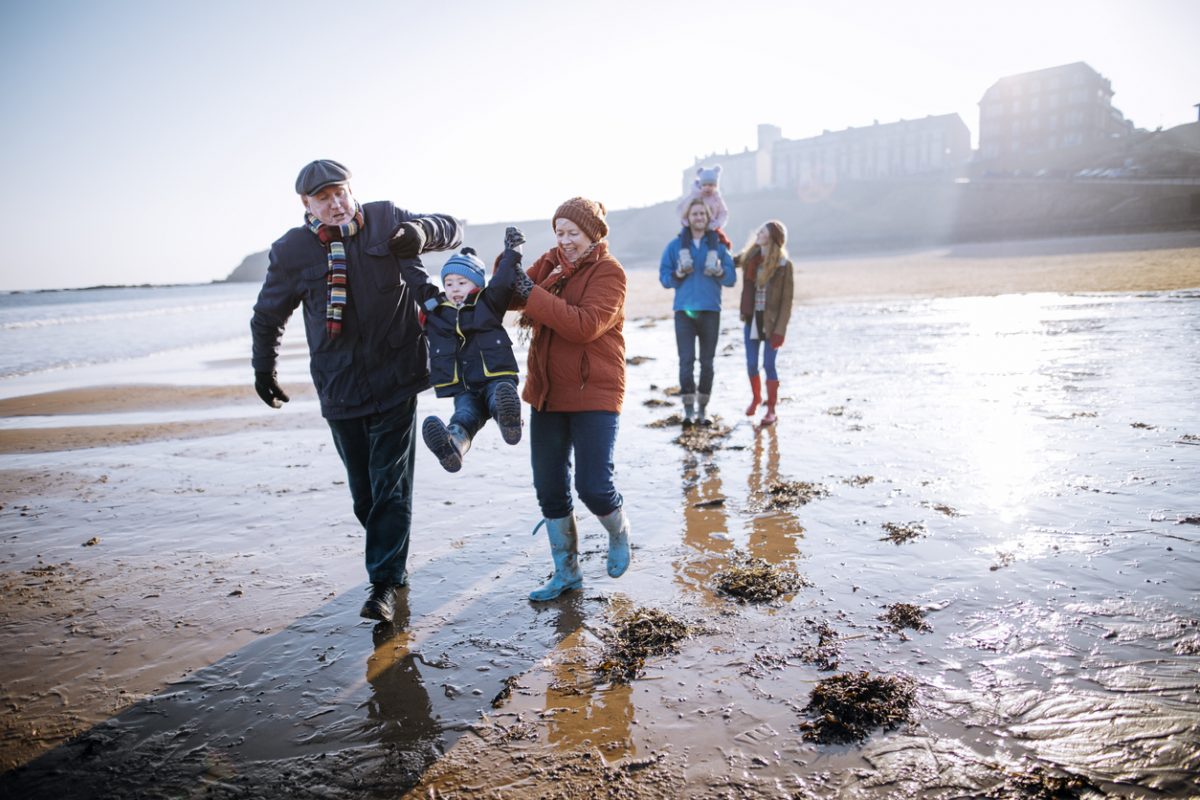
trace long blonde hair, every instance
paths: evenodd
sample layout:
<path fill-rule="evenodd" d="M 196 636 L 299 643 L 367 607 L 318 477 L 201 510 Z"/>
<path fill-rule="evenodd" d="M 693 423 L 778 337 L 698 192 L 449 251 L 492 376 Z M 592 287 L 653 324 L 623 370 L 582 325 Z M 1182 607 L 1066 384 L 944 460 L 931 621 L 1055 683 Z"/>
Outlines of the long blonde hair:
<path fill-rule="evenodd" d="M 755 282 L 756 286 L 761 288 L 767 284 L 777 269 L 789 258 L 786 248 L 786 227 L 776 220 L 769 220 L 751 233 L 747 244 L 737 257 L 737 263 L 745 269 L 756 254 L 762 256 L 756 271 Z M 769 241 L 764 251 L 757 242 L 757 234 L 764 228 L 768 229 Z"/>

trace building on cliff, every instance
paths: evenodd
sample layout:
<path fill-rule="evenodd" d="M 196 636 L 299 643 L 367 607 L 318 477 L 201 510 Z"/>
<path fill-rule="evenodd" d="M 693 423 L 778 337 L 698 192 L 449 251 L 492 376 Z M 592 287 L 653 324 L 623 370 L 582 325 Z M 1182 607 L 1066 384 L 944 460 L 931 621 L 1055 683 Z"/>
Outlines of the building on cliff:
<path fill-rule="evenodd" d="M 846 180 L 877 180 L 906 177 L 955 174 L 971 157 L 970 132 L 958 114 L 945 114 L 836 131 L 826 130 L 820 135 L 802 139 L 785 139 L 779 127 L 769 124 L 758 124 L 758 148 L 737 154 L 713 154 L 696 160 L 683 174 L 684 192 L 691 188 L 698 165 L 722 165 L 721 184 L 724 194 L 742 194 L 771 188 L 804 191 L 806 187 L 829 187 Z"/>
<path fill-rule="evenodd" d="M 1113 92 L 1110 81 L 1084 62 L 1073 63 L 1005 77 L 987 89 L 980 102 L 980 133 L 979 166 L 991 170 L 1035 169 L 1058 161 L 1059 151 L 1095 145 L 1132 135 L 1134 127 L 1112 103 Z"/>

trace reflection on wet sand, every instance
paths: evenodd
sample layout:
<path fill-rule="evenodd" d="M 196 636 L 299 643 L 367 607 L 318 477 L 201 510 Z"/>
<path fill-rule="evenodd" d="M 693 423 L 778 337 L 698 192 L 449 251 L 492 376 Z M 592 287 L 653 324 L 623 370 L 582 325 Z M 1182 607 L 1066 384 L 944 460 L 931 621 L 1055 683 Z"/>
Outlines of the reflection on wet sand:
<path fill-rule="evenodd" d="M 709 456 L 702 459 L 691 453 L 684 456 L 683 467 L 684 493 L 683 524 L 683 542 L 691 550 L 674 562 L 674 581 L 688 591 L 696 593 L 709 603 L 719 605 L 725 603 L 712 590 L 712 577 L 727 566 L 734 547 L 728 528 L 728 517 L 719 469 Z"/>
<path fill-rule="evenodd" d="M 730 529 L 730 513 L 723 490 L 721 471 L 711 455 L 702 458 L 690 453 L 684 457 L 683 543 L 691 550 L 674 562 L 674 581 L 714 607 L 724 607 L 729 600 L 714 591 L 714 576 L 730 567 L 738 548 Z M 749 517 L 747 548 L 750 554 L 776 566 L 791 564 L 800 555 L 797 539 L 803 536 L 805 530 L 794 514 L 786 510 L 773 509 Z M 779 481 L 780 456 L 778 436 L 774 425 L 754 429 L 753 458 L 747 477 L 746 507 L 752 505 L 755 498 L 768 494 L 768 488 Z"/>
<path fill-rule="evenodd" d="M 588 746 L 596 747 L 609 762 L 637 753 L 637 749 L 630 737 L 630 724 L 633 717 L 632 684 L 597 684 L 595 675 L 596 649 L 585 640 L 591 635 L 582 628 L 566 638 L 555 653 L 551 655 L 550 682 L 546 687 L 545 702 L 547 741 L 561 751 L 569 751 Z"/>
<path fill-rule="evenodd" d="M 804 535 L 804 529 L 794 514 L 784 510 L 773 510 L 754 515 L 750 521 L 750 532 L 748 546 L 750 554 L 777 566 L 791 563 L 799 554 L 798 539 Z M 755 435 L 753 462 L 748 477 L 748 503 L 752 497 L 765 495 L 770 487 L 779 481 L 780 452 L 776 425 L 762 426 Z"/>
<path fill-rule="evenodd" d="M 442 733 L 441 727 L 434 721 L 434 711 L 416 659 L 410 648 L 408 592 L 398 593 L 393 622 L 377 624 L 371 633 L 374 649 L 366 662 L 366 676 L 372 693 L 365 704 L 368 722 L 364 725 L 382 742 L 395 748 L 395 753 L 402 757 L 409 753 L 416 755 L 435 752 Z"/>
<path fill-rule="evenodd" d="M 578 593 L 571 593 L 559 601 L 555 626 L 560 644 L 543 659 L 549 666 L 542 713 L 546 721 L 547 741 L 564 752 L 588 745 L 597 748 L 610 762 L 637 751 L 630 738 L 630 723 L 633 716 L 632 695 L 630 686 L 596 684 L 595 669 L 598 659 L 598 640 L 585 626 L 583 602 Z"/>
<path fill-rule="evenodd" d="M 464 738 L 425 772 L 421 781 L 406 797 L 474 797 L 476 788 L 502 796 L 526 796 L 544 796 L 549 790 L 571 797 L 569 785 L 590 795 L 594 787 L 622 778 L 624 774 L 609 772 L 609 765 L 638 754 L 631 730 L 634 714 L 632 685 L 598 683 L 595 670 L 602 657 L 603 644 L 585 623 L 589 617 L 606 613 L 602 605 L 586 599 L 580 592 L 570 592 L 552 602 L 536 604 L 539 616 L 548 616 L 557 643 L 546 652 L 537 666 L 520 675 L 510 696 L 500 701 L 497 709 L 472 726 L 474 736 Z M 608 602 L 610 612 L 628 604 L 617 595 Z"/>

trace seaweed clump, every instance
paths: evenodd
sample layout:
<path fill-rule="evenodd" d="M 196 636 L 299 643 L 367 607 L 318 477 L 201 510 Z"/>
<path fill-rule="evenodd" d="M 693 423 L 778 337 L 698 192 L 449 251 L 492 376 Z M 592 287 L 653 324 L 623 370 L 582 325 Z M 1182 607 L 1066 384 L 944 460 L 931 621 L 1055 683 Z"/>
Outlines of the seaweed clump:
<path fill-rule="evenodd" d="M 881 527 L 887 532 L 885 536 L 880 539 L 884 541 L 890 541 L 896 544 L 901 544 L 924 535 L 925 529 L 921 523 L 917 522 L 912 522 L 904 524 L 888 522 L 884 522 Z"/>
<path fill-rule="evenodd" d="M 812 626 L 818 638 L 816 646 L 806 646 L 797 651 L 796 655 L 802 660 L 817 667 L 821 671 L 829 671 L 836 670 L 839 664 L 841 652 L 841 645 L 837 632 L 828 623 L 821 621 Z"/>
<path fill-rule="evenodd" d="M 1001 783 L 991 788 L 983 797 L 993 800 L 1007 800 L 1011 798 L 1026 798 L 1030 800 L 1074 800 L 1083 797 L 1083 792 L 1091 793 L 1098 791 L 1097 787 L 1085 778 L 1071 774 L 1056 775 L 1038 764 L 1029 769 L 1019 772 L 1005 771 L 1005 778 Z"/>
<path fill-rule="evenodd" d="M 887 607 L 887 610 L 879 617 L 889 624 L 894 631 L 899 631 L 907 628 L 923 632 L 932 630 L 931 626 L 924 620 L 924 611 L 914 604 L 906 603 L 895 603 Z"/>
<path fill-rule="evenodd" d="M 825 743 L 842 743 L 863 740 L 874 728 L 883 727 L 890 729 L 910 720 L 910 712 L 916 695 L 915 683 L 905 676 L 876 676 L 863 671 L 858 673 L 844 673 L 818 682 L 811 693 L 809 702 L 803 710 L 810 713 L 813 719 L 800 724 L 805 739 Z"/>
<path fill-rule="evenodd" d="M 637 609 L 618 625 L 607 644 L 605 657 L 598 670 L 603 678 L 614 683 L 629 683 L 643 672 L 646 658 L 676 652 L 676 643 L 690 635 L 688 626 L 670 615 L 654 609 Z"/>
<path fill-rule="evenodd" d="M 654 428 L 676 427 L 681 425 L 683 420 L 682 415 L 676 413 L 664 418 L 647 423 L 647 427 Z"/>
<path fill-rule="evenodd" d="M 719 448 L 721 442 L 731 433 L 731 428 L 715 420 L 710 425 L 699 425 L 685 426 L 682 432 L 675 442 L 691 452 L 710 453 Z"/>
<path fill-rule="evenodd" d="M 715 575 L 716 586 L 719 591 L 743 601 L 760 602 L 775 600 L 781 596 L 794 593 L 810 583 L 789 567 L 777 567 L 760 558 L 737 552 L 733 566 Z"/>
<path fill-rule="evenodd" d="M 785 510 L 802 506 L 807 504 L 813 500 L 825 497 L 829 495 L 828 489 L 823 484 L 800 481 L 791 481 L 775 480 L 768 484 L 765 489 L 754 500 L 752 504 L 760 507 L 763 511 Z"/>
<path fill-rule="evenodd" d="M 642 402 L 645 407 L 655 408 L 670 407 L 675 405 L 669 401 L 658 398 L 650 398 Z"/>
<path fill-rule="evenodd" d="M 871 483 L 875 480 L 874 476 L 868 475 L 857 475 L 847 478 L 843 478 L 842 482 L 853 487 L 860 487 L 865 486 Z"/>
<path fill-rule="evenodd" d="M 518 684 L 519 679 L 517 675 L 512 675 L 505 678 L 501 690 L 491 699 L 491 706 L 494 708 L 500 708 L 511 696 L 514 687 Z"/>

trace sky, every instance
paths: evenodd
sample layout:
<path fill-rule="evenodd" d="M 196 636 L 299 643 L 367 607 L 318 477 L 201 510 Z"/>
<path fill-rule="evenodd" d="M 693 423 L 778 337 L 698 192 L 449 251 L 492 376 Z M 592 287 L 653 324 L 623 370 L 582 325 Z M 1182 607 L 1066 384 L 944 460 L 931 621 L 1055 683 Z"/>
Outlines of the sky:
<path fill-rule="evenodd" d="M 387 199 L 416 212 L 446 212 L 473 223 L 546 219 L 562 200 L 579 194 L 600 200 L 613 210 L 673 200 L 694 157 L 754 148 L 758 123 L 778 124 L 786 138 L 934 114 L 959 113 L 977 143 L 979 98 L 1002 76 L 1083 60 L 1112 81 L 1115 105 L 1140 128 L 1170 127 L 1195 120 L 1200 96 L 1200 3 L 1192 0 L 943 2 L 680 1 L 583 3 L 452 0 L 425 3 L 367 0 L 350 3 L 267 0 L 88 0 L 2 1 L 0 48 L 3 168 L 8 179 L 0 211 L 9 224 L 0 262 L 0 291 L 120 284 L 205 282 L 226 277 L 247 254 L 262 250 L 303 217 L 293 186 L 300 167 L 316 158 L 334 158 L 350 167 L 359 200 Z"/>

